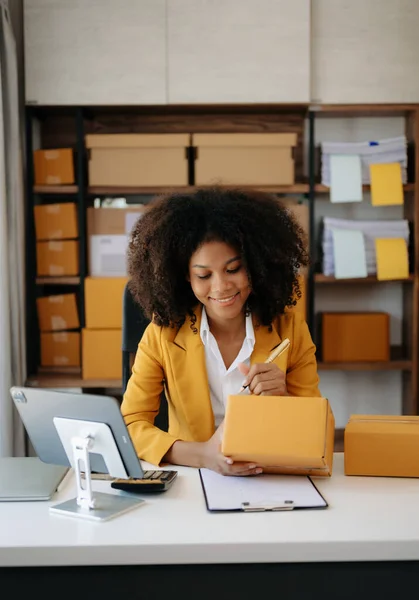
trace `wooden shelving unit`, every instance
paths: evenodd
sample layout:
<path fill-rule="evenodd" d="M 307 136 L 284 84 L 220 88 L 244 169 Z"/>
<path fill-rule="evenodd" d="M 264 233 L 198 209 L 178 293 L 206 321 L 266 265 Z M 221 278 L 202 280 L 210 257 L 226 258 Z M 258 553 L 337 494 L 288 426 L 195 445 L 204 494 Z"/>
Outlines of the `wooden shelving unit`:
<path fill-rule="evenodd" d="M 122 390 L 122 380 L 109 380 L 105 379 L 93 380 L 87 380 L 82 378 L 80 369 L 78 372 L 74 373 L 45 372 L 30 376 L 26 381 L 26 385 L 30 387 L 51 388 L 81 388 L 83 389 L 96 388 Z"/>
<path fill-rule="evenodd" d="M 36 194 L 44 194 L 65 195 L 72 195 L 77 194 L 79 189 L 77 185 L 35 185 L 33 188 L 33 192 Z"/>
<path fill-rule="evenodd" d="M 183 193 L 197 189 L 192 185 L 174 188 L 154 187 L 107 187 L 89 186 L 86 178 L 87 155 L 83 135 L 90 133 L 175 133 L 180 131 L 229 133 L 234 132 L 293 132 L 297 134 L 297 146 L 295 150 L 295 184 L 288 186 L 258 186 L 261 191 L 281 195 L 293 195 L 310 208 L 310 253 L 315 257 L 317 240 L 314 219 L 317 201 L 327 197 L 330 190 L 317 180 L 316 163 L 318 155 L 315 145 L 315 125 L 318 119 L 343 117 L 400 116 L 405 118 L 407 139 L 419 149 L 419 105 L 402 104 L 398 105 L 368 105 L 276 106 L 272 105 L 144 107 L 29 107 L 31 117 L 38 112 L 41 119 L 41 142 L 43 147 L 73 147 L 77 152 L 77 184 L 69 186 L 31 186 L 31 195 L 38 195 L 48 203 L 54 196 L 75 195 L 79 213 L 81 253 L 86 255 L 86 234 L 85 211 L 95 197 L 128 196 L 151 196 L 176 191 Z M 309 275 L 307 290 L 308 321 L 315 338 L 315 298 L 320 286 L 347 286 L 348 293 L 360 294 L 365 287 L 389 284 L 401 285 L 403 297 L 403 352 L 393 353 L 390 361 L 385 363 L 325 363 L 320 360 L 318 364 L 319 371 L 401 371 L 403 379 L 403 411 L 407 414 L 418 414 L 419 374 L 419 253 L 417 241 L 419 237 L 419 187 L 412 181 L 419 181 L 419 152 L 416 152 L 414 175 L 403 187 L 405 198 L 405 217 L 413 223 L 414 257 L 412 271 L 406 280 L 379 281 L 375 275 L 360 279 L 338 279 L 314 272 L 314 264 Z M 122 382 L 114 380 L 84 381 L 80 373 L 41 372 L 32 364 L 27 385 L 46 387 L 119 388 Z M 83 264 L 80 277 L 38 277 L 29 285 L 44 286 L 77 286 L 81 295 L 87 266 Z M 304 173 L 304 138 L 308 126 L 309 173 Z M 28 313 L 28 321 L 37 321 L 33 308 Z M 363 191 L 369 193 L 370 185 L 363 185 Z"/>
<path fill-rule="evenodd" d="M 395 371 L 412 371 L 412 360 L 392 360 L 394 361 L 382 362 L 338 362 L 334 363 L 330 362 L 324 363 L 326 362 L 318 361 L 318 370 L 339 371 L 386 371 L 390 370 Z"/>
<path fill-rule="evenodd" d="M 167 188 L 163 187 L 120 187 L 88 186 L 87 190 L 87 194 L 91 196 L 136 195 L 154 195 L 172 192 L 186 193 L 198 189 L 194 186 L 183 186 Z M 257 189 L 268 193 L 281 194 L 308 194 L 309 190 L 309 183 L 295 183 L 297 184 L 286 186 L 257 186 Z M 34 186 L 33 190 L 35 194 L 49 194 L 53 195 L 62 194 L 76 194 L 78 191 L 78 186 Z M 319 184 L 315 184 L 315 192 L 318 194 L 324 194 L 329 193 L 330 189 L 326 186 Z M 405 192 L 415 191 L 415 184 L 410 183 L 403 186 Z M 363 191 L 370 191 L 370 185 L 363 185 Z M 247 186 L 239 186 L 244 190 Z"/>
<path fill-rule="evenodd" d="M 49 277 L 37 277 L 35 281 L 37 285 L 80 285 L 80 276 L 67 276 L 53 277 L 47 276 Z"/>
<path fill-rule="evenodd" d="M 310 135 L 309 161 L 310 165 L 310 183 L 311 221 L 310 238 L 311 246 L 310 251 L 314 264 L 317 259 L 318 241 L 314 236 L 316 201 L 316 195 L 328 193 L 330 189 L 315 182 L 315 160 L 316 156 L 315 125 L 319 119 L 366 117 L 404 117 L 405 133 L 409 145 L 413 145 L 416 150 L 414 164 L 409 163 L 409 177 L 411 181 L 403 186 L 404 196 L 403 217 L 412 224 L 412 257 L 411 273 L 407 279 L 380 281 L 375 276 L 359 279 L 338 279 L 314 272 L 314 267 L 310 274 L 311 280 L 311 295 L 308 301 L 311 320 L 315 323 L 317 314 L 315 303 L 317 286 L 347 286 L 348 295 L 355 286 L 382 285 L 388 283 L 401 285 L 403 311 L 401 332 L 402 336 L 402 349 L 392 349 L 391 361 L 383 363 L 325 363 L 320 360 L 317 367 L 322 371 L 402 371 L 402 410 L 404 414 L 418 414 L 419 382 L 418 376 L 419 364 L 418 359 L 419 343 L 419 187 L 414 182 L 419 182 L 419 105 L 402 104 L 400 105 L 333 105 L 311 106 L 309 113 Z M 364 192 L 370 191 L 370 185 L 363 185 Z M 357 294 L 363 293 L 359 288 Z"/>
<path fill-rule="evenodd" d="M 410 283 L 414 282 L 414 275 L 410 274 L 408 278 L 402 279 L 383 280 L 379 280 L 376 276 L 369 276 L 364 278 L 344 279 L 336 278 L 333 276 L 329 276 L 318 273 L 314 274 L 314 281 L 319 284 L 345 285 L 350 284 L 375 284 L 398 283 Z"/>
<path fill-rule="evenodd" d="M 198 188 L 194 186 L 182 186 L 169 188 L 161 187 L 109 187 L 89 186 L 87 191 L 89 195 L 105 196 L 120 195 L 153 195 L 162 194 L 170 192 L 174 192 L 185 193 L 192 192 Z M 266 193 L 281 194 L 307 194 L 309 190 L 308 184 L 303 183 L 286 186 L 258 186 L 255 188 Z M 239 186 L 245 190 L 247 186 Z M 226 188 L 233 186 L 224 186 Z M 255 189 L 254 185 L 251 189 Z M 200 186 L 201 188 L 206 186 Z"/>

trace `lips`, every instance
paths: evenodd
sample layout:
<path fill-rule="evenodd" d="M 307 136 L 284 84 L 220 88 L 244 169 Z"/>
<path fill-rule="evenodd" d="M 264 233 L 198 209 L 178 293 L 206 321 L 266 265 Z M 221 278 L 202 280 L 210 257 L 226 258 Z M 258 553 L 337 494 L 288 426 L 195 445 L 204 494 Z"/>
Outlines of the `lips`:
<path fill-rule="evenodd" d="M 237 293 L 227 297 L 221 298 L 216 298 L 210 297 L 210 299 L 217 302 L 221 304 L 226 304 L 234 300 L 235 298 L 239 293 L 238 291 Z"/>

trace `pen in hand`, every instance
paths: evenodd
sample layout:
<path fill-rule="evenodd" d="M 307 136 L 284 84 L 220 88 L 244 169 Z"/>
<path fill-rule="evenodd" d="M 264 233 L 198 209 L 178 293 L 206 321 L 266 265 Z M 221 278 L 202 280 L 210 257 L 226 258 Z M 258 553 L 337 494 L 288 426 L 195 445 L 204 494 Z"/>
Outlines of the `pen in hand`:
<path fill-rule="evenodd" d="M 265 365 L 272 362 L 278 357 L 287 349 L 290 344 L 290 340 L 286 337 L 272 352 L 269 356 L 265 361 Z M 239 392 L 239 394 L 243 392 L 248 386 L 249 384 L 243 386 L 242 387 Z"/>

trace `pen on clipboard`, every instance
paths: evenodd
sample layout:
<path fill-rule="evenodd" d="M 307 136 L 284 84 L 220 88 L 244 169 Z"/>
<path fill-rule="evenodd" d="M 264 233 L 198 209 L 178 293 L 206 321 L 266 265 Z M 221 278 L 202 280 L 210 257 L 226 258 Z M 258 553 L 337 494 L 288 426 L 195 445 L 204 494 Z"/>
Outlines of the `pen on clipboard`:
<path fill-rule="evenodd" d="M 278 357 L 287 349 L 290 344 L 290 340 L 286 337 L 272 352 L 269 356 L 265 361 L 265 365 L 272 362 Z M 240 389 L 239 393 L 241 393 L 247 388 L 249 384 L 244 386 Z"/>

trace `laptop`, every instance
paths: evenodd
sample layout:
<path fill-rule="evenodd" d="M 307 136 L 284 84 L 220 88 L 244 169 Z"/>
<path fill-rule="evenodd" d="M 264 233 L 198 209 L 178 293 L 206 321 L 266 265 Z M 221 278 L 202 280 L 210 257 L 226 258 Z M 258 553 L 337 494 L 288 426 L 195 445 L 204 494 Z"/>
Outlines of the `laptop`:
<path fill-rule="evenodd" d="M 73 466 L 54 424 L 57 418 L 107 424 L 110 430 L 129 479 L 121 480 L 109 472 L 102 453 L 90 452 L 90 465 L 94 480 L 102 473 L 106 479 L 111 479 L 111 486 L 117 489 L 138 493 L 167 491 L 178 476 L 176 470 L 144 470 L 136 452 L 121 413 L 119 402 L 114 397 L 94 394 L 82 394 L 72 392 L 20 387 L 12 387 L 10 393 L 37 455 L 45 463 L 67 467 Z"/>
<path fill-rule="evenodd" d="M 15 501 L 45 501 L 51 499 L 68 470 L 68 467 L 48 464 L 43 463 L 38 457 L 6 457 L 0 459 L 0 502 Z"/>

